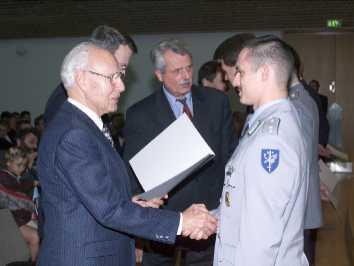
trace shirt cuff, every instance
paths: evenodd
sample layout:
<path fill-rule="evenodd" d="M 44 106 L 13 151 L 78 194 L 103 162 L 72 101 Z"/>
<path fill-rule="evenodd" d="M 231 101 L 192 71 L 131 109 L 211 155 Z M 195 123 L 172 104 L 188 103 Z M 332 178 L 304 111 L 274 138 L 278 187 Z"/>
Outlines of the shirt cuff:
<path fill-rule="evenodd" d="M 178 228 L 176 236 L 177 235 L 181 235 L 182 233 L 183 218 L 183 216 L 181 212 L 180 214 L 180 219 Z"/>

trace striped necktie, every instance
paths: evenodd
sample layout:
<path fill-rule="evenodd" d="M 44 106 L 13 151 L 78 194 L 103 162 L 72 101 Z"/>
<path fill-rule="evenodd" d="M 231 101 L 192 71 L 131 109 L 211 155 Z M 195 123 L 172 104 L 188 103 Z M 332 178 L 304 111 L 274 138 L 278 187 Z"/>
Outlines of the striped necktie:
<path fill-rule="evenodd" d="M 114 147 L 114 143 L 112 137 L 111 137 L 109 129 L 105 123 L 103 126 L 103 127 L 102 131 L 104 135 L 109 141 L 110 142 L 112 147 Z"/>
<path fill-rule="evenodd" d="M 179 102 L 183 105 L 183 112 L 186 113 L 187 116 L 192 120 L 193 115 L 192 115 L 191 111 L 188 106 L 186 102 L 186 98 L 184 96 L 183 98 L 177 99 L 175 100 Z"/>

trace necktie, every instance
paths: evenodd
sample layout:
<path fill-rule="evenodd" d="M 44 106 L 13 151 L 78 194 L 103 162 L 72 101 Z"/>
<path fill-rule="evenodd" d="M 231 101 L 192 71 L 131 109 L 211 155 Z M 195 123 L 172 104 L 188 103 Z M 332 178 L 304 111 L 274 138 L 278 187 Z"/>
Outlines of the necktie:
<path fill-rule="evenodd" d="M 186 102 L 186 98 L 184 97 L 185 98 L 176 99 L 176 101 L 180 102 L 183 106 L 183 112 L 186 113 L 187 117 L 188 116 L 191 120 L 193 116 Z"/>
<path fill-rule="evenodd" d="M 112 137 L 111 137 L 109 129 L 105 123 L 103 126 L 103 127 L 102 131 L 104 135 L 109 141 L 110 142 L 112 147 L 114 147 L 114 143 Z"/>

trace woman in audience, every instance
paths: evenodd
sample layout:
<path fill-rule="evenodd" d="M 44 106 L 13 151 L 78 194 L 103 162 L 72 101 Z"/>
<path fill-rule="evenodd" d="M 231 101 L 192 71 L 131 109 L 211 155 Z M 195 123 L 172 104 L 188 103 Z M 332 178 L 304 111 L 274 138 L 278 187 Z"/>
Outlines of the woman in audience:
<path fill-rule="evenodd" d="M 6 208 L 11 211 L 23 237 L 29 247 L 31 255 L 31 259 L 34 263 L 38 254 L 39 244 L 39 239 L 35 223 L 33 222 L 34 214 L 34 205 L 31 198 L 25 194 L 34 189 L 33 188 L 37 184 L 31 180 L 22 180 L 20 177 L 27 168 L 28 160 L 25 152 L 18 148 L 10 148 L 5 154 L 3 162 L 3 167 L 0 171 L 0 208 Z"/>

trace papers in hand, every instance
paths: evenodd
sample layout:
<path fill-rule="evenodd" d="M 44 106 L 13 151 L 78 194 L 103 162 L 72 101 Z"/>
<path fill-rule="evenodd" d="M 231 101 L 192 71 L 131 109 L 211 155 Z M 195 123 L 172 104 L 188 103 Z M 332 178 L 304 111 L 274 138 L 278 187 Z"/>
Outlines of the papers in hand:
<path fill-rule="evenodd" d="M 139 195 L 140 198 L 148 200 L 157 197 L 162 197 L 170 191 L 193 172 L 199 168 L 216 155 L 214 153 L 202 137 L 187 116 L 183 114 L 156 137 L 132 158 L 129 162 L 141 185 L 146 192 Z"/>

